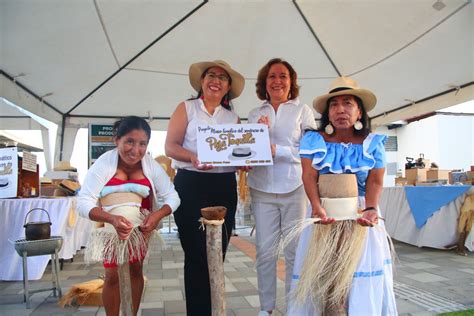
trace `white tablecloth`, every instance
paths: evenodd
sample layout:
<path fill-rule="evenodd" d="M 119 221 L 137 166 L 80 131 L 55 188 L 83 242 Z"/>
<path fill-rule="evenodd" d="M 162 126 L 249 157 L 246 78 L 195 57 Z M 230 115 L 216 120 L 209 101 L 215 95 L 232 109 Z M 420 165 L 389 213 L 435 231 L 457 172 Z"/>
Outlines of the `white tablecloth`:
<path fill-rule="evenodd" d="M 62 236 L 64 240 L 62 248 L 59 253 L 59 257 L 65 259 L 70 259 L 83 246 L 85 246 L 90 232 L 91 222 L 87 219 L 78 216 L 75 209 L 76 201 L 75 197 L 65 197 L 63 198 L 39 198 L 17 199 L 0 199 L 0 223 L 1 227 L 0 234 L 0 280 L 14 280 L 18 281 L 23 279 L 22 265 L 22 260 L 15 250 L 13 245 L 9 240 L 13 241 L 24 238 L 25 234 L 24 226 L 25 215 L 32 209 L 37 207 L 46 209 L 49 213 L 52 222 L 51 231 L 51 235 L 56 236 Z M 41 278 L 51 257 L 50 255 L 41 256 L 28 257 L 28 272 L 29 280 L 37 280 Z M 48 221 L 46 213 L 40 210 L 34 210 L 28 217 L 27 221 Z"/>
<path fill-rule="evenodd" d="M 433 248 L 444 249 L 457 243 L 457 228 L 460 209 L 464 201 L 466 194 L 474 194 L 474 188 L 472 188 L 465 194 L 461 195 L 453 201 L 442 207 L 431 216 L 423 227 L 419 230 L 416 226 L 415 221 L 405 195 L 405 191 L 403 187 L 388 187 L 383 189 L 380 200 L 380 207 L 382 215 L 385 219 L 385 225 L 388 233 L 394 239 L 420 247 L 424 246 Z M 472 251 L 474 250 L 470 241 L 474 232 L 472 230 L 466 241 L 466 247 Z"/>

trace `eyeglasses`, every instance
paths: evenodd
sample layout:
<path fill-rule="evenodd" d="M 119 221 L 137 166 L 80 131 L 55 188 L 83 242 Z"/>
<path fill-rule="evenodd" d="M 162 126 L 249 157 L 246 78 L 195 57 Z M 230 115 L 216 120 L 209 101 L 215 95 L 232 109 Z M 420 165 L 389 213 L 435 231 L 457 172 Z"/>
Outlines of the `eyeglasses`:
<path fill-rule="evenodd" d="M 218 79 L 221 82 L 227 82 L 229 81 L 229 77 L 223 74 L 219 75 L 213 72 L 208 72 L 205 74 L 205 78 L 206 77 L 210 80 Z"/>

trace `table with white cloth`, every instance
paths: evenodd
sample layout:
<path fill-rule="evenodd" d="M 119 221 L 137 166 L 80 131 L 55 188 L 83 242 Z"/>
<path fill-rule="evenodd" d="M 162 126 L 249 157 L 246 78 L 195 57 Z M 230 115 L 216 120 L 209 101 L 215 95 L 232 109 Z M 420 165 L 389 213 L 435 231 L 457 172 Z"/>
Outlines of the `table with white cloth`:
<path fill-rule="evenodd" d="M 60 198 L 35 198 L 13 199 L 0 199 L 0 222 L 2 226 L 0 233 L 0 280 L 7 281 L 16 281 L 23 280 L 22 263 L 22 259 L 15 250 L 13 241 L 25 238 L 25 234 L 24 223 L 26 214 L 33 208 L 42 208 L 48 211 L 52 223 L 51 228 L 51 236 L 63 236 L 63 246 L 59 253 L 59 258 L 66 259 L 71 259 L 81 247 L 86 245 L 91 227 L 91 221 L 79 216 L 76 211 L 76 197 L 62 197 Z M 50 255 L 28 257 L 28 274 L 29 280 L 37 280 L 41 278 L 51 257 Z M 36 210 L 29 214 L 27 222 L 48 221 L 48 216 L 44 211 Z"/>
<path fill-rule="evenodd" d="M 393 239 L 420 247 L 429 247 L 441 249 L 445 249 L 456 244 L 458 240 L 458 234 L 457 229 L 460 210 L 466 196 L 474 194 L 474 187 L 468 188 L 466 192 L 454 198 L 453 200 L 437 209 L 426 221 L 423 226 L 418 227 L 414 215 L 407 199 L 405 187 L 383 187 L 379 205 L 382 215 L 385 220 L 385 226 L 388 233 Z M 472 243 L 474 229 L 472 229 L 469 235 L 466 239 L 465 245 L 470 251 L 474 251 Z"/>

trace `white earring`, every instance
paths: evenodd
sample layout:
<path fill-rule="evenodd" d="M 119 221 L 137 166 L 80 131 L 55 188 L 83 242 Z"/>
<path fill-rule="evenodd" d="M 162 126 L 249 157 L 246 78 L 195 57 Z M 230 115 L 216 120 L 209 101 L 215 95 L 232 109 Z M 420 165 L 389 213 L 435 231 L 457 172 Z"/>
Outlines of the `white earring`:
<path fill-rule="evenodd" d="M 328 125 L 326 125 L 325 130 L 324 128 L 326 134 L 331 135 L 334 133 L 334 128 L 331 123 L 328 123 Z"/>
<path fill-rule="evenodd" d="M 354 125 L 354 128 L 357 130 L 361 130 L 363 127 L 363 125 L 361 121 L 359 120 L 357 120 Z"/>

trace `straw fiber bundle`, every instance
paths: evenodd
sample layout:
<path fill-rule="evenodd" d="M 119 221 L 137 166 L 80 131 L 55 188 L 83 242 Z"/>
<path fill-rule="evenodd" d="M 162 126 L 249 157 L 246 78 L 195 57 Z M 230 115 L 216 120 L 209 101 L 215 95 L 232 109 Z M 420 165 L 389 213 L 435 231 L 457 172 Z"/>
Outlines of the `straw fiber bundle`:
<path fill-rule="evenodd" d="M 67 305 L 72 305 L 73 301 L 80 305 L 99 306 L 103 306 L 102 297 L 102 290 L 104 282 L 101 278 L 89 281 L 72 285 L 71 289 L 64 295 L 61 298 L 58 303 L 59 306 L 64 307 Z"/>

